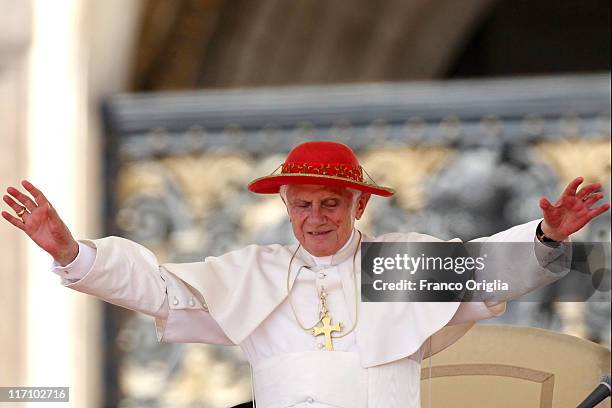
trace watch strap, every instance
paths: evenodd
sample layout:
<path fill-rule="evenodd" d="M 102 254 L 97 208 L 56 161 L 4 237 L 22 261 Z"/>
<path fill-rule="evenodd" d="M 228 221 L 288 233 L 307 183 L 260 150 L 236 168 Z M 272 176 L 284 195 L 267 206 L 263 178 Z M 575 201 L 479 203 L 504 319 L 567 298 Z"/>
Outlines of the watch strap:
<path fill-rule="evenodd" d="M 558 241 L 546 236 L 541 227 L 542 223 L 542 220 L 538 225 L 536 231 L 536 236 L 539 241 L 549 246 L 559 246 L 561 243 L 561 241 Z"/>

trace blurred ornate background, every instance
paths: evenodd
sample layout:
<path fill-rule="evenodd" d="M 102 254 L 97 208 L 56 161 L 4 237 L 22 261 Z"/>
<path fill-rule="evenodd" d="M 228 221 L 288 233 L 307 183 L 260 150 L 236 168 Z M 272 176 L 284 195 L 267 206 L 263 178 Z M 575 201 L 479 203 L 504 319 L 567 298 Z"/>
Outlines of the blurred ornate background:
<path fill-rule="evenodd" d="M 112 148 L 109 154 L 109 232 L 141 242 L 166 261 L 195 261 L 252 243 L 290 243 L 294 240 L 283 203 L 277 196 L 257 197 L 244 188 L 252 178 L 271 173 L 282 161 L 291 147 L 303 140 L 341 140 L 355 149 L 374 181 L 397 188 L 397 195 L 391 199 L 374 198 L 358 228 L 375 235 L 393 231 L 417 231 L 449 239 L 457 236 L 469 241 L 539 217 L 538 199 L 542 194 L 553 198 L 578 173 L 593 181 L 602 181 L 606 195 L 610 197 L 609 75 L 583 75 L 542 78 L 354 85 L 163 94 L 119 95 L 108 100 L 105 111 Z M 249 371 L 239 352 L 223 347 L 196 345 L 157 345 L 150 319 L 108 305 L 107 320 L 117 322 L 116 331 L 107 331 L 109 352 L 120 357 L 112 360 L 119 382 L 120 406 L 212 406 L 235 403 L 249 398 Z M 491 321 L 533 326 L 568 332 L 609 345 L 610 308 L 592 298 L 590 303 L 513 302 L 505 316 Z M 610 241 L 610 214 L 605 214 L 579 237 L 585 241 Z M 194 360 L 224 369 L 194 369 Z"/>

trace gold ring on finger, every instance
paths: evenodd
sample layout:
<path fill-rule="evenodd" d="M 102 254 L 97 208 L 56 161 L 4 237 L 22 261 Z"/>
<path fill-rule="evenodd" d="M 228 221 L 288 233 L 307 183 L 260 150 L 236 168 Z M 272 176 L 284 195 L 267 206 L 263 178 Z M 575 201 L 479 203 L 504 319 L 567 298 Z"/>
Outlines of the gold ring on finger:
<path fill-rule="evenodd" d="M 18 213 L 17 211 L 17 216 L 21 218 L 26 211 L 27 211 L 26 207 L 23 207 Z"/>

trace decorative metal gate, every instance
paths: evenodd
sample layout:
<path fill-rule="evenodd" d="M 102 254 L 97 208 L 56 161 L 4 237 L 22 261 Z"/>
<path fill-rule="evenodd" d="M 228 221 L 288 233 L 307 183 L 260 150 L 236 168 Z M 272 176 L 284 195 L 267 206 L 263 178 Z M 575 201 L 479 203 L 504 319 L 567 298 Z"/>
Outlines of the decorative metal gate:
<path fill-rule="evenodd" d="M 374 181 L 397 188 L 396 198 L 372 200 L 359 228 L 374 234 L 395 231 L 417 231 L 445 238 L 473 239 L 540 217 L 538 199 L 541 195 L 556 196 L 561 185 L 578 174 L 603 183 L 608 201 L 610 197 L 610 75 L 419 83 L 401 83 L 158 94 L 116 95 L 103 106 L 107 132 L 105 233 L 123 236 L 148 246 L 165 262 L 196 261 L 250 244 L 285 243 L 294 241 L 283 204 L 277 197 L 257 197 L 246 190 L 247 181 L 275 170 L 292 147 L 305 140 L 337 140 L 353 147 Z M 226 406 L 250 399 L 249 370 L 237 348 L 200 345 L 158 345 L 150 318 L 108 305 L 106 309 L 106 407 L 191 407 Z M 556 328 L 564 318 L 537 304 L 529 310 L 506 314 L 505 321 Z M 586 304 L 578 311 L 594 337 L 609 331 L 610 309 Z M 591 241 L 610 241 L 610 213 L 591 225 L 582 238 Z"/>

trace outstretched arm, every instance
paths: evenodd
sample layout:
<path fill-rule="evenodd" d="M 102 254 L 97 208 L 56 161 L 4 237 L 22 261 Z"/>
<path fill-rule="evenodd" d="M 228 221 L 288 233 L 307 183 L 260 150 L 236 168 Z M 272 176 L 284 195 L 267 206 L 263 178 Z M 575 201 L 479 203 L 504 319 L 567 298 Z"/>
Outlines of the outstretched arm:
<path fill-rule="evenodd" d="M 155 317 L 158 340 L 169 342 L 199 342 L 221 344 L 232 344 L 206 310 L 204 302 L 181 280 L 160 270 L 158 261 L 154 254 L 140 244 L 118 237 L 108 237 L 96 240 L 83 240 L 78 243 L 42 192 L 26 180 L 21 183 L 31 197 L 10 186 L 2 199 L 15 211 L 16 217 L 3 210 L 2 216 L 13 225 L 24 232 L 40 247 L 52 256 L 56 263 L 68 268 L 55 268 L 62 278 L 62 284 L 71 289 L 95 296 L 107 302 Z"/>
<path fill-rule="evenodd" d="M 83 241 L 80 247 L 68 228 L 43 193 L 28 181 L 23 181 L 22 185 L 32 195 L 30 196 L 14 187 L 9 187 L 3 199 L 15 212 L 16 216 L 3 211 L 2 215 L 6 220 L 25 233 L 40 247 L 52 256 L 56 263 L 69 268 L 55 268 L 56 273 L 61 272 L 63 286 L 98 297 L 108 302 L 150 315 L 164 318 L 167 314 L 166 285 L 160 274 L 157 260 L 153 253 L 133 242 L 115 237 L 110 237 L 93 241 Z M 109 249 L 101 253 L 100 247 Z M 87 258 L 84 263 L 82 258 Z"/>
<path fill-rule="evenodd" d="M 569 271 L 570 255 L 569 247 L 558 246 L 561 241 L 565 241 L 573 234 L 579 231 L 593 219 L 609 209 L 611 204 L 607 203 L 594 207 L 604 196 L 599 190 L 602 185 L 598 183 L 589 184 L 578 190 L 584 178 L 578 177 L 569 183 L 554 205 L 543 196 L 540 200 L 540 206 L 543 212 L 543 219 L 540 224 L 544 237 L 536 236 L 535 258 L 527 252 L 528 247 L 514 246 L 517 251 L 526 251 L 521 256 L 504 250 L 498 251 L 497 267 L 488 269 L 483 276 L 476 275 L 477 280 L 488 279 L 499 279 L 510 283 L 510 289 L 507 293 L 481 294 L 478 297 L 487 301 L 462 303 L 456 314 L 449 324 L 457 324 L 489 318 L 503 313 L 506 304 L 500 302 L 513 299 L 547 284 L 551 283 L 563 276 L 565 271 Z M 499 248 L 497 242 L 530 242 L 533 238 L 538 222 L 534 221 L 499 233 L 490 237 L 473 240 L 485 243 L 490 241 L 494 243 L 485 250 L 490 256 Z M 503 265 L 516 266 L 507 270 L 499 266 Z"/>

